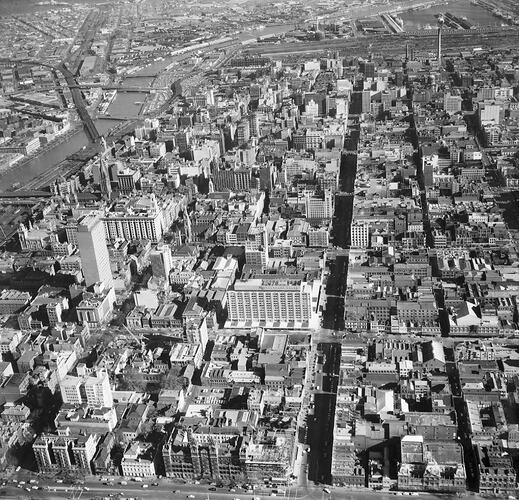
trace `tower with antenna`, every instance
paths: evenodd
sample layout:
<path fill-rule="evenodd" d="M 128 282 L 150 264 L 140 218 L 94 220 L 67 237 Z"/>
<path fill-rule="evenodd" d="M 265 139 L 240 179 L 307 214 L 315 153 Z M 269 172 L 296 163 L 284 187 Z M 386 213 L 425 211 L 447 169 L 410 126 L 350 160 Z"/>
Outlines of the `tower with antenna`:
<path fill-rule="evenodd" d="M 183 217 L 185 236 L 186 241 L 184 242 L 189 245 L 192 241 L 192 228 L 190 216 L 189 216 L 187 208 L 186 207 L 183 211 Z"/>
<path fill-rule="evenodd" d="M 442 63 L 442 33 L 445 20 L 443 15 L 438 16 L 438 22 L 437 43 L 437 56 L 438 66 L 441 67 Z"/>
<path fill-rule="evenodd" d="M 108 171 L 108 167 L 106 157 L 110 152 L 104 137 L 102 137 L 101 140 L 102 150 L 100 154 L 100 167 L 100 187 L 101 193 L 104 198 L 108 200 L 111 198 L 112 189 L 111 188 L 111 183 Z"/>

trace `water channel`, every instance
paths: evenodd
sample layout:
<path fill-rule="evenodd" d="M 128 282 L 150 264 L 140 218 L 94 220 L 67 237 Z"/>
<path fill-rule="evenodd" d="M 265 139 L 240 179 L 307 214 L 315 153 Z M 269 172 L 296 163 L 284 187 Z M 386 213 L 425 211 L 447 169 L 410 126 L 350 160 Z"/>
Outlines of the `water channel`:
<path fill-rule="evenodd" d="M 435 15 L 448 12 L 458 17 L 466 17 L 468 21 L 474 25 L 481 26 L 492 26 L 501 25 L 503 21 L 481 6 L 473 4 L 468 0 L 457 0 L 425 9 L 405 12 L 398 15 L 404 22 L 404 29 L 409 30 L 418 29 L 428 27 L 435 28 L 437 23 Z"/>

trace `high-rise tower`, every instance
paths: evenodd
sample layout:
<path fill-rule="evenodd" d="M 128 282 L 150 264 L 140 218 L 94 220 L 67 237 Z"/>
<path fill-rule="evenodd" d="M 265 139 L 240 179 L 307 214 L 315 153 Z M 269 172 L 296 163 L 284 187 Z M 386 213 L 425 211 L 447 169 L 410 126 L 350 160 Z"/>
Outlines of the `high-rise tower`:
<path fill-rule="evenodd" d="M 103 223 L 97 215 L 93 214 L 85 216 L 79 220 L 77 231 L 77 242 L 82 265 L 83 273 L 87 287 L 99 282 L 104 282 L 110 287 L 113 283 L 108 250 Z"/>
<path fill-rule="evenodd" d="M 406 59 L 407 61 L 411 61 L 414 60 L 414 48 L 410 43 L 406 43 Z"/>
<path fill-rule="evenodd" d="M 100 162 L 100 188 L 102 196 L 106 199 L 110 199 L 112 191 L 110 177 L 108 171 L 108 167 L 107 163 L 106 158 L 109 152 L 106 141 L 104 137 L 102 137 L 102 149 L 99 160 Z"/>
<path fill-rule="evenodd" d="M 165 278 L 169 283 L 169 275 L 173 265 L 172 261 L 171 248 L 168 244 L 159 244 L 156 249 L 150 252 L 150 259 L 152 268 L 153 276 L 158 277 Z"/>

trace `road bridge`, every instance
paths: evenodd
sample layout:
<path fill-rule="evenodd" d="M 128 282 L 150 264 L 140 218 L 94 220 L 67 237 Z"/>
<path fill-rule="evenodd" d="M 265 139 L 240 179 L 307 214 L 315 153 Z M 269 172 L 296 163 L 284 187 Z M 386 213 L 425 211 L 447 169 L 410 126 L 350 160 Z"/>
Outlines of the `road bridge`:
<path fill-rule="evenodd" d="M 96 118 L 98 119 L 105 120 L 126 121 L 134 120 L 138 120 L 143 118 L 143 116 L 137 116 L 121 115 L 105 114 L 101 114 Z"/>
<path fill-rule="evenodd" d="M 61 63 L 57 68 L 62 74 L 68 86 L 78 114 L 84 126 L 86 134 L 91 142 L 97 142 L 100 140 L 101 136 L 86 108 L 86 104 L 80 88 L 78 88 L 78 85 L 72 72 L 68 69 L 64 63 Z"/>

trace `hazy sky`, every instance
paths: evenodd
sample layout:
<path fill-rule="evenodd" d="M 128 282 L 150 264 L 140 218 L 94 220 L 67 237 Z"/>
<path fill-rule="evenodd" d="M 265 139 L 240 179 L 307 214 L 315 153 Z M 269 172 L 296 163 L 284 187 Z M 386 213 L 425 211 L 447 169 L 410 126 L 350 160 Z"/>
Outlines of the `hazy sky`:
<path fill-rule="evenodd" d="M 0 0 L 0 15 L 20 14 L 21 13 L 30 12 L 36 10 L 42 10 L 52 8 L 48 5 L 38 5 L 38 3 L 44 3 L 49 0 Z M 74 1 L 69 3 L 100 3 L 108 1 L 106 0 L 72 0 Z M 59 2 L 67 2 L 67 0 L 56 0 Z"/>

